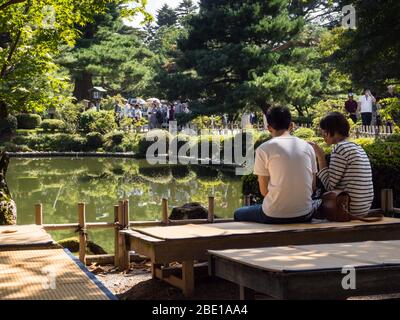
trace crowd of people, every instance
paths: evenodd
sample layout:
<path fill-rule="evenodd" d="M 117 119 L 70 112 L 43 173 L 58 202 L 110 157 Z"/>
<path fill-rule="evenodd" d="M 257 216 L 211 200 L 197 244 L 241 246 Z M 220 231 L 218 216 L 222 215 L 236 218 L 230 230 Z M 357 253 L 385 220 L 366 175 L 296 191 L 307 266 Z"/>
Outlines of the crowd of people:
<path fill-rule="evenodd" d="M 379 126 L 383 125 L 380 113 L 384 106 L 381 102 L 382 99 L 391 98 L 400 98 L 400 95 L 395 92 L 395 87 L 391 85 L 388 88 L 387 92 L 381 97 L 377 97 L 375 93 L 371 92 L 368 88 L 364 89 L 362 95 L 356 100 L 353 92 L 349 92 L 348 99 L 345 104 L 345 109 L 348 114 L 349 118 L 356 124 L 360 118 L 363 126 Z M 390 123 L 386 123 L 386 125 L 390 125 Z M 398 119 L 394 119 L 395 121 Z"/>
<path fill-rule="evenodd" d="M 127 118 L 133 119 L 135 122 L 139 121 L 143 118 L 147 118 L 149 129 L 163 128 L 168 127 L 168 122 L 176 120 L 177 114 L 186 114 L 190 113 L 188 103 L 179 101 L 172 103 L 165 101 L 161 101 L 157 99 L 152 99 L 146 103 L 144 101 L 141 103 L 133 103 L 128 99 L 123 107 L 117 104 L 114 110 L 117 123 L 120 123 L 122 119 Z"/>

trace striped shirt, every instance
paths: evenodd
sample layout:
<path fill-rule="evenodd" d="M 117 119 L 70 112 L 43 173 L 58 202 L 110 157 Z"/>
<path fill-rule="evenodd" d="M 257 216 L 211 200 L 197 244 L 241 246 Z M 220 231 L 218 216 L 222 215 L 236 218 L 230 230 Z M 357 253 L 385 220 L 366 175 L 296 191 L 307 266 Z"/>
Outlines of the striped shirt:
<path fill-rule="evenodd" d="M 359 215 L 366 214 L 370 210 L 374 196 L 371 165 L 368 157 L 363 148 L 356 144 L 348 141 L 343 141 L 336 145 L 332 153 L 329 168 L 324 168 L 317 174 L 323 184 L 328 191 L 340 189 L 348 192 L 351 198 L 351 205 L 350 210 L 352 214 Z"/>

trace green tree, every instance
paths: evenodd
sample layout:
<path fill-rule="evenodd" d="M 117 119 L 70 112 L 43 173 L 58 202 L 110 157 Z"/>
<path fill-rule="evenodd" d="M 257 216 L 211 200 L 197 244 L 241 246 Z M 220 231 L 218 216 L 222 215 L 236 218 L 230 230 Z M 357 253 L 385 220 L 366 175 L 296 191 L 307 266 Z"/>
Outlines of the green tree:
<path fill-rule="evenodd" d="M 85 36 L 78 41 L 75 47 L 64 52 L 59 61 L 61 64 L 68 68 L 75 83 L 74 96 L 79 100 L 86 99 L 90 99 L 89 90 L 95 85 L 99 85 L 108 89 L 110 95 L 120 94 L 134 96 L 141 95 L 152 75 L 152 70 L 150 64 L 153 58 L 153 54 L 144 45 L 140 34 L 136 29 L 126 26 L 123 22 L 120 7 L 113 5 L 110 9 L 108 13 L 95 17 L 95 23 L 88 25 L 85 29 Z"/>
<path fill-rule="evenodd" d="M 355 84 L 360 88 L 368 86 L 377 90 L 382 89 L 387 80 L 394 83 L 399 83 L 400 65 L 400 26 L 398 22 L 400 21 L 400 2 L 395 0 L 380 0 L 374 1 L 354 0 L 353 4 L 356 10 L 357 18 L 357 28 L 354 30 L 349 29 L 342 35 L 340 43 L 340 49 L 336 51 L 332 54 L 332 60 L 345 72 L 349 72 Z"/>
<path fill-rule="evenodd" d="M 178 21 L 178 15 L 176 11 L 168 5 L 164 4 L 157 12 L 157 23 L 158 27 L 162 27 L 166 26 L 168 27 L 176 25 Z"/>
<path fill-rule="evenodd" d="M 61 96 L 60 93 L 66 90 L 66 79 L 60 75 L 58 68 L 54 62 L 54 58 L 59 52 L 60 47 L 64 45 L 73 46 L 80 33 L 80 29 L 92 20 L 94 15 L 105 12 L 109 3 L 116 3 L 120 5 L 128 1 L 116 0 L 102 0 L 98 1 L 86 0 L 27 0 L 23 1 L 13 0 L 9 1 L 2 1 L 0 5 L 0 31 L 3 41 L 0 48 L 0 119 L 4 118 L 12 111 L 20 110 L 25 108 L 39 110 L 56 103 Z M 132 14 L 139 11 L 144 11 L 145 0 L 135 0 L 135 3 L 140 5 L 129 9 L 125 9 L 126 14 Z"/>
<path fill-rule="evenodd" d="M 301 107 L 311 102 L 313 95 L 321 89 L 320 72 L 312 66 L 312 60 L 317 58 L 311 43 L 312 39 L 304 29 L 305 22 L 302 17 L 293 17 L 289 0 L 269 1 L 254 1 L 246 0 L 233 2 L 228 0 L 220 1 L 202 0 L 200 4 L 200 12 L 188 21 L 189 34 L 178 41 L 178 48 L 183 54 L 176 59 L 176 70 L 163 75 L 163 79 L 160 84 L 164 85 L 170 98 L 184 97 L 192 100 L 192 107 L 197 113 L 208 114 L 223 112 L 234 112 L 239 109 L 259 107 L 264 109 L 268 105 L 279 103 L 289 103 L 298 108 L 300 115 L 303 111 Z"/>

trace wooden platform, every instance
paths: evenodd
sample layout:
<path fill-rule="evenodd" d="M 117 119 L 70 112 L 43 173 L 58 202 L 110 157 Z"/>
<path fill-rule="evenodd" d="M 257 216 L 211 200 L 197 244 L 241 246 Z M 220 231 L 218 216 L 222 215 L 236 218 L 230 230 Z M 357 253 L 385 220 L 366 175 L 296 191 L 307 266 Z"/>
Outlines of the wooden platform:
<path fill-rule="evenodd" d="M 0 252 L 0 300 L 110 300 L 115 298 L 81 263 L 66 250 L 59 249 L 45 250 L 28 250 L 6 251 Z"/>
<path fill-rule="evenodd" d="M 57 245 L 53 240 L 50 234 L 47 233 L 42 226 L 32 225 L 21 225 L 19 226 L 0 226 L 0 251 L 3 250 L 26 249 L 33 248 L 39 248 L 52 247 Z"/>
<path fill-rule="evenodd" d="M 365 223 L 357 221 L 346 223 L 323 223 L 280 225 L 268 225 L 238 222 L 209 224 L 205 225 L 193 225 L 158 227 L 145 228 L 121 231 L 126 240 L 125 250 L 132 250 L 151 259 L 153 267 L 153 277 L 160 278 L 182 289 L 185 295 L 191 295 L 194 289 L 193 268 L 195 260 L 208 260 L 207 250 L 217 250 L 251 248 L 315 244 L 340 243 L 374 240 L 400 240 L 400 219 L 385 218 L 384 220 L 376 223 Z M 173 262 L 182 262 L 182 278 L 170 275 L 167 269 L 161 266 Z"/>
<path fill-rule="evenodd" d="M 217 276 L 238 284 L 240 288 L 241 299 L 251 299 L 256 291 L 278 299 L 343 299 L 349 297 L 400 292 L 400 241 L 376 242 L 366 242 L 339 244 L 301 246 L 215 251 L 209 251 L 210 256 L 209 269 L 210 275 Z M 349 273 L 342 273 L 344 267 L 355 267 L 355 289 L 345 290 L 342 285 L 343 278 Z"/>

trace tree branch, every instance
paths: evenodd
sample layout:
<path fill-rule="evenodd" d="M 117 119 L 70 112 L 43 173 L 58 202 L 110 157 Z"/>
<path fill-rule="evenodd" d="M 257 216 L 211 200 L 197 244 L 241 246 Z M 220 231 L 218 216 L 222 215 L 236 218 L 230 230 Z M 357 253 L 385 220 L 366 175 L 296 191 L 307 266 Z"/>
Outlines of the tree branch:
<path fill-rule="evenodd" d="M 1 11 L 7 8 L 12 5 L 20 3 L 26 2 L 26 0 L 10 0 L 5 3 L 1 5 L 0 6 L 0 11 Z"/>

